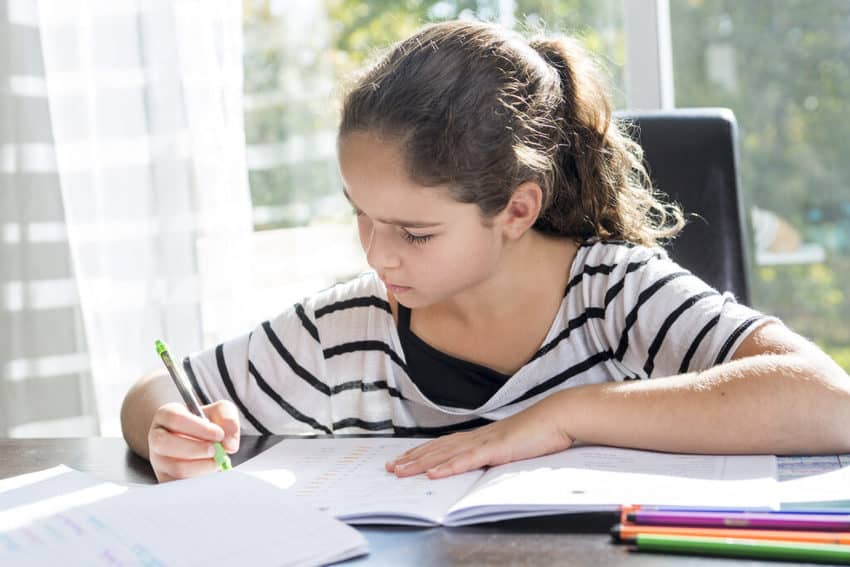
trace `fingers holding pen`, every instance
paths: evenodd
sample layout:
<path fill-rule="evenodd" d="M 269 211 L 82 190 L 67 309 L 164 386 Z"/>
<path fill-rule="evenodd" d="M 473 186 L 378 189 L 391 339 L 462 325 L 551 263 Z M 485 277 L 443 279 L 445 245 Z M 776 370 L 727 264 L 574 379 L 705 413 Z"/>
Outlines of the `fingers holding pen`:
<path fill-rule="evenodd" d="M 215 419 L 218 423 L 194 415 L 184 405 L 177 403 L 165 404 L 155 412 L 153 421 L 148 433 L 149 457 L 157 478 L 161 482 L 216 472 L 219 467 L 213 459 L 215 452 L 214 443 L 221 441 L 227 449 L 238 450 L 239 428 L 238 421 L 233 418 L 234 413 L 223 401 L 204 408 L 205 413 Z"/>
<path fill-rule="evenodd" d="M 208 458 L 193 460 L 187 460 L 179 458 L 164 457 L 157 454 L 155 459 L 152 452 L 151 460 L 157 480 L 163 482 L 194 477 L 213 473 L 219 471 L 218 466 L 212 459 Z"/>
<path fill-rule="evenodd" d="M 215 449 L 213 443 L 188 437 L 168 430 L 162 427 L 152 428 L 149 437 L 149 446 L 153 452 L 160 456 L 187 460 L 212 459 L 215 454 Z"/>
<path fill-rule="evenodd" d="M 225 433 L 222 427 L 212 421 L 204 419 L 193 414 L 181 403 L 169 403 L 158 408 L 155 412 L 151 429 L 160 427 L 171 432 L 178 433 L 201 440 L 211 442 L 219 442 L 224 439 Z"/>
<path fill-rule="evenodd" d="M 202 407 L 203 411 L 209 420 L 220 427 L 223 432 L 222 444 L 225 450 L 229 453 L 233 453 L 239 450 L 240 432 L 240 426 L 238 410 L 234 403 L 228 400 L 220 400 Z"/>

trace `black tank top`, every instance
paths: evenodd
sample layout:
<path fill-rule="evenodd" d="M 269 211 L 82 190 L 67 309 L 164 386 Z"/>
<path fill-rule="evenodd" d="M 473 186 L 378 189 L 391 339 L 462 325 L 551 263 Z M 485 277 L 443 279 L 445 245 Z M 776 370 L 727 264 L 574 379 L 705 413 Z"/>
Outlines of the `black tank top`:
<path fill-rule="evenodd" d="M 484 404 L 511 376 L 477 364 L 448 355 L 431 346 L 414 334 L 410 329 L 411 310 L 398 303 L 398 333 L 405 356 L 408 374 L 423 394 L 436 404 L 466 409 L 474 409 Z"/>

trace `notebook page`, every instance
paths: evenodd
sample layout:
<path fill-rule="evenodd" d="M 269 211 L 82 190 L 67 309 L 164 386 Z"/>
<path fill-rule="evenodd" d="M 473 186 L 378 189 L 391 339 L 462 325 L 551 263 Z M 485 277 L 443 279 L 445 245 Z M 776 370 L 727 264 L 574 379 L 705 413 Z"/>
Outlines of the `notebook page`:
<path fill-rule="evenodd" d="M 88 486 L 57 494 L 49 482 L 41 484 L 41 498 L 31 490 L 29 503 L 4 508 L 0 515 L 0 565 L 78 565 L 95 566 L 140 565 L 162 566 L 225 565 L 314 565 L 362 554 L 368 549 L 364 538 L 351 528 L 265 483 L 236 471 L 131 490 L 88 477 Z M 70 477 L 76 477 L 76 485 L 86 484 L 86 475 L 73 470 L 73 474 L 54 477 L 66 487 Z M 0 494 L 0 503 L 18 490 L 27 490 L 26 486 Z"/>
<path fill-rule="evenodd" d="M 545 456 L 502 465 L 488 470 L 473 489 L 450 510 L 446 524 L 452 525 L 548 513 L 612 510 L 623 504 L 645 504 L 689 506 L 749 507 L 772 509 L 778 506 L 776 487 L 776 458 L 770 455 L 740 456 L 674 454 L 595 446 L 584 446 Z"/>
<path fill-rule="evenodd" d="M 806 505 L 814 507 L 819 506 L 850 508 L 850 455 L 821 455 L 813 456 L 779 457 L 779 494 L 783 507 Z"/>
<path fill-rule="evenodd" d="M 438 524 L 451 505 L 463 496 L 483 473 L 476 471 L 439 480 L 431 480 L 423 475 L 401 478 L 385 471 L 384 464 L 409 449 L 423 443 L 424 439 L 364 437 L 358 438 L 286 439 L 255 457 L 238 466 L 238 470 L 266 480 L 303 498 L 319 509 L 351 524 L 374 524 L 423 525 Z"/>
<path fill-rule="evenodd" d="M 75 470 L 62 464 L 54 467 L 0 480 L 0 512 L 11 508 L 34 503 L 52 498 L 74 493 L 100 485 L 112 484 L 105 483 L 90 475 Z"/>

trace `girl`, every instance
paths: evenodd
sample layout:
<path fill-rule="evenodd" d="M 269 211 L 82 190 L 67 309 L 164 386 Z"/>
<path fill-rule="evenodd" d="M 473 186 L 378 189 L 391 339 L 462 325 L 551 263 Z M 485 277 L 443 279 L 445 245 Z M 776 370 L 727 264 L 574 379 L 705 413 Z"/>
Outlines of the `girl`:
<path fill-rule="evenodd" d="M 760 453 L 850 451 L 850 379 L 823 352 L 782 325 L 716 291 L 671 261 L 657 243 L 674 236 L 683 224 L 680 210 L 658 200 L 641 165 L 641 153 L 612 120 L 609 99 L 592 61 L 574 41 L 528 41 L 498 27 L 482 23 L 450 22 L 429 26 L 396 47 L 361 77 L 344 101 L 337 146 L 344 191 L 357 216 L 361 242 L 373 271 L 309 297 L 250 333 L 186 359 L 184 365 L 212 423 L 195 418 L 176 399 L 174 389 L 164 372 L 144 377 L 128 392 L 121 415 L 125 437 L 133 450 L 150 459 L 159 481 L 214 471 L 211 442 L 223 440 L 226 450 L 236 451 L 240 432 L 300 434 L 362 433 L 447 435 L 413 449 L 386 465 L 399 477 L 425 472 L 433 478 L 565 449 L 578 442 L 681 452 Z"/>

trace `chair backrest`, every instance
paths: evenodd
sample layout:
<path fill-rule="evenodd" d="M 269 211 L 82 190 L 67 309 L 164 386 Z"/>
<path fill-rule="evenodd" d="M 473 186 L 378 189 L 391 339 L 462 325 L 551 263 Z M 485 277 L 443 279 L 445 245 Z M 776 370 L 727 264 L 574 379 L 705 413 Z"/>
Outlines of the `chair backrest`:
<path fill-rule="evenodd" d="M 748 261 L 748 240 L 738 176 L 737 124 L 731 110 L 718 108 L 699 108 L 616 113 L 617 118 L 632 123 L 631 134 L 643 147 L 646 165 L 655 186 L 681 205 L 688 221 L 682 233 L 666 246 L 672 258 L 718 290 L 732 292 L 740 303 L 749 304 Z"/>

